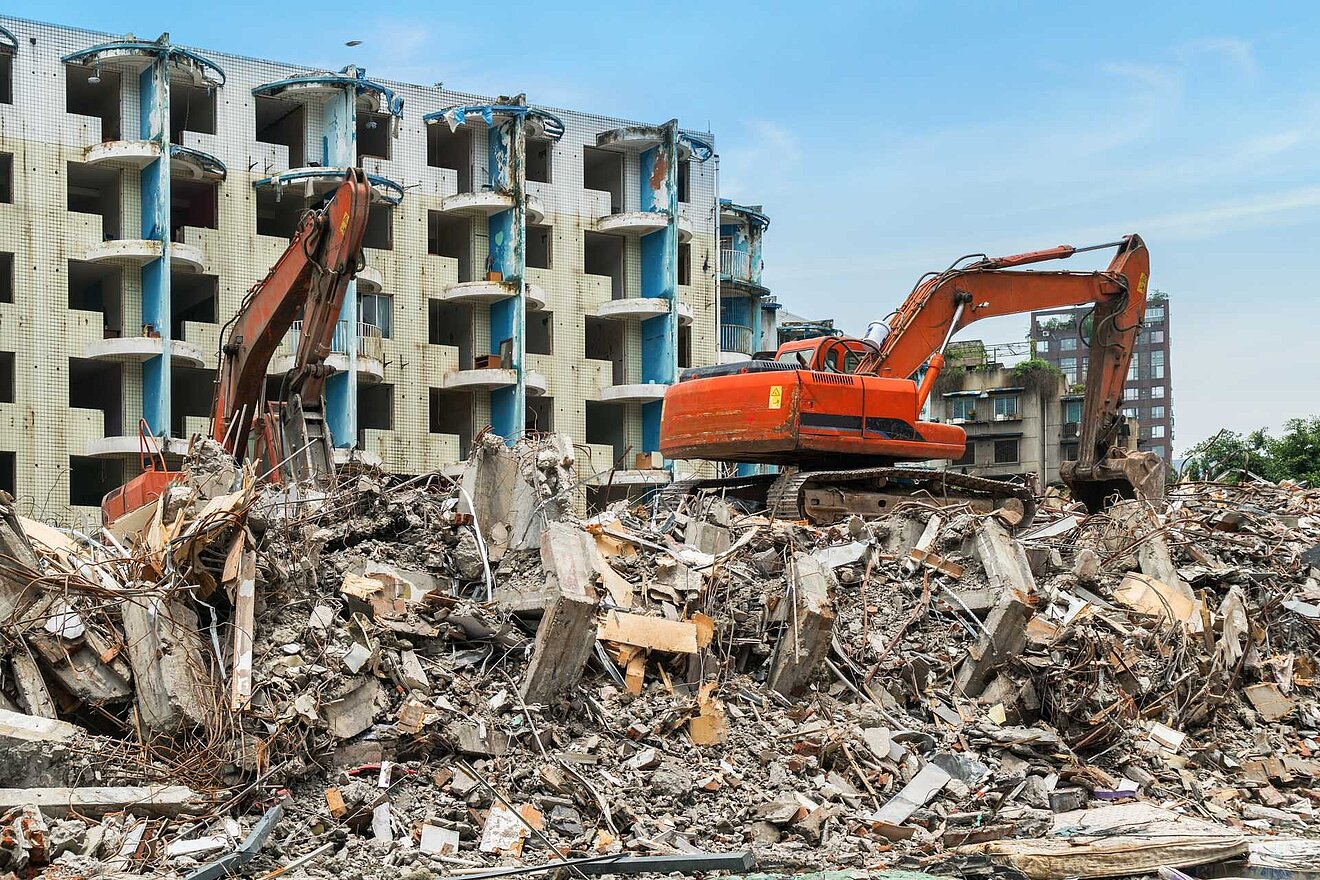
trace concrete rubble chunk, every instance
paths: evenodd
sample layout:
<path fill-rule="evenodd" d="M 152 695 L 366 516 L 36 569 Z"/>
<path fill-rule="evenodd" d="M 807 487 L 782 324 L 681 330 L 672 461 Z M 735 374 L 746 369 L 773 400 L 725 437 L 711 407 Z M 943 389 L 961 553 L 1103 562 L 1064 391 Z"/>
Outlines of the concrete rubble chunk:
<path fill-rule="evenodd" d="M 985 630 L 976 644 L 969 649 L 967 656 L 957 670 L 956 685 L 965 696 L 974 697 L 980 694 L 1003 663 L 1022 652 L 1027 640 L 1026 625 L 1033 613 L 1033 607 L 1025 595 L 1010 588 L 1005 593 L 985 621 Z"/>
<path fill-rule="evenodd" d="M 144 724 L 151 730 L 172 733 L 187 725 L 205 725 L 210 722 L 218 704 L 219 694 L 209 674 L 209 661 L 199 634 L 199 622 L 196 613 L 180 600 L 165 602 L 149 596 L 128 599 L 121 607 L 138 711 Z"/>
<path fill-rule="evenodd" d="M 800 551 L 794 555 L 788 568 L 788 593 L 781 604 L 785 606 L 783 616 L 786 626 L 772 657 L 767 686 L 786 697 L 796 696 L 803 692 L 829 652 L 835 614 L 831 593 L 836 584 L 832 572 L 810 554 Z"/>
<path fill-rule="evenodd" d="M 982 591 L 959 590 L 958 594 L 973 612 L 987 612 L 998 605 L 1005 594 L 1014 591 L 1029 596 L 1036 592 L 1036 583 L 1027 554 L 1021 544 L 1016 541 L 1000 521 L 992 517 L 986 517 L 976 531 L 974 545 L 976 554 L 985 572 L 989 589 Z"/>
<path fill-rule="evenodd" d="M 29 805 L 39 808 L 46 816 L 63 817 L 74 814 L 95 816 L 126 810 L 142 815 L 168 817 L 203 813 L 209 807 L 209 800 L 201 794 L 181 785 L 162 786 L 74 787 L 0 789 L 0 814 Z"/>
<path fill-rule="evenodd" d="M 534 703 L 548 702 L 575 685 L 595 648 L 597 633 L 596 617 L 598 602 L 595 583 L 604 564 L 594 539 L 581 529 L 562 523 L 551 523 L 542 534 L 540 540 L 547 603 L 537 631 L 531 660 L 521 687 L 522 699 Z"/>

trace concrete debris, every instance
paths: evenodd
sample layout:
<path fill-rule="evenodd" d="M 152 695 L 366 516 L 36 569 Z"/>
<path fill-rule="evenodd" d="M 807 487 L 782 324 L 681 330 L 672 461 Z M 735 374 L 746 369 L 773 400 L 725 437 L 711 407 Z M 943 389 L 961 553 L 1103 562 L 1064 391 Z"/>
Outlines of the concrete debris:
<path fill-rule="evenodd" d="M 172 488 L 126 525 L 88 535 L 25 520 L 0 503 L 0 775 L 0 872 L 217 878 L 261 853 L 262 870 L 358 880 L 533 868 L 562 858 L 583 874 L 750 869 L 754 861 L 804 871 L 912 868 L 979 878 L 1017 869 L 1031 877 L 1109 876 L 1220 860 L 1267 835 L 1320 836 L 1320 558 L 1320 490 L 1289 484 L 1178 484 L 1160 504 L 1126 504 L 1093 516 L 1054 491 L 1029 526 L 923 496 L 878 518 L 820 526 L 774 519 L 717 492 L 658 492 L 584 517 L 567 439 L 533 436 L 512 446 L 487 433 L 460 475 L 395 476 L 364 467 L 342 469 L 337 485 L 289 494 L 205 445 Z M 1148 869 L 1139 842 L 1160 829 Z"/>

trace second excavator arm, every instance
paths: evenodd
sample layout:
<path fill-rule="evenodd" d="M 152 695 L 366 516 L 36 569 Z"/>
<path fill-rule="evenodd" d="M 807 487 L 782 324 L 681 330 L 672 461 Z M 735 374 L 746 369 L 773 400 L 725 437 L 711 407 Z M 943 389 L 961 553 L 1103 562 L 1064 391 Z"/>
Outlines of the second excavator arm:
<path fill-rule="evenodd" d="M 1134 234 L 1112 244 L 1079 249 L 1067 246 L 1001 258 L 981 258 L 923 279 L 895 314 L 877 351 L 858 366 L 858 371 L 905 379 L 928 363 L 918 394 L 919 406 L 924 405 L 944 364 L 944 350 L 957 330 L 981 319 L 1063 306 L 1093 304 L 1086 388 L 1079 434 L 1078 461 L 1065 463 L 1060 475 L 1080 500 L 1096 511 L 1109 495 L 1156 497 L 1162 494 L 1162 465 L 1154 454 L 1127 454 L 1119 445 L 1125 420 L 1120 411 L 1126 377 L 1145 310 L 1150 256 L 1141 238 Z M 1117 246 L 1117 252 L 1106 270 L 1094 272 L 1014 271 L 1012 267 L 1070 257 L 1077 252 Z"/>
<path fill-rule="evenodd" d="M 253 423 L 267 416 L 260 412 L 268 363 L 301 311 L 303 323 L 292 370 L 287 378 L 284 396 L 319 401 L 327 369 L 325 364 L 347 288 L 359 268 L 372 187 L 360 169 L 351 169 L 323 207 L 306 213 L 288 247 L 262 281 L 253 286 L 225 336 L 213 408 L 212 435 L 240 459 L 246 456 Z"/>

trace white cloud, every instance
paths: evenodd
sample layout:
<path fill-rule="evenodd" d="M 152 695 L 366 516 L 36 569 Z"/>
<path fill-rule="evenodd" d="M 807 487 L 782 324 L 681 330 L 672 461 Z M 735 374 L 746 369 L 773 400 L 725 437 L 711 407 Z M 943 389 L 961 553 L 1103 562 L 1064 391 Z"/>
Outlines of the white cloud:
<path fill-rule="evenodd" d="M 1210 37 L 1188 41 L 1180 44 L 1176 50 L 1176 55 L 1183 61 L 1190 61 L 1194 55 L 1205 54 L 1220 56 L 1246 76 L 1255 77 L 1258 71 L 1252 45 L 1249 41 L 1230 37 Z"/>

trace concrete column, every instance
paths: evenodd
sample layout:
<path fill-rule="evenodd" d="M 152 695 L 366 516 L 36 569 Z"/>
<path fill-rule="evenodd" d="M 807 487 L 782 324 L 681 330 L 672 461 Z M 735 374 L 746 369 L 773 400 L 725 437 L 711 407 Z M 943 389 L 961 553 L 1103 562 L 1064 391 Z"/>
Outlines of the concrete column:
<path fill-rule="evenodd" d="M 142 415 L 154 436 L 169 435 L 171 423 L 171 386 L 170 199 L 170 99 L 168 58 L 162 53 L 139 76 L 140 108 L 140 139 L 159 144 L 160 155 L 140 171 L 141 238 L 160 242 L 160 257 L 144 265 L 140 271 L 142 324 L 151 324 L 161 336 L 162 353 L 149 359 L 142 366 Z M 124 327 L 125 335 L 143 329 Z"/>
<path fill-rule="evenodd" d="M 358 437 L 358 378 L 357 374 L 358 334 L 358 305 L 355 280 L 348 285 L 339 319 L 341 326 L 335 336 L 335 341 L 344 343 L 347 360 L 347 371 L 334 373 L 326 381 L 324 391 L 327 423 L 335 448 L 355 448 Z M 324 110 L 324 126 L 322 134 L 323 164 L 327 167 L 350 167 L 356 165 L 356 100 L 355 87 L 348 85 L 326 103 Z"/>
<path fill-rule="evenodd" d="M 488 140 L 491 186 L 497 192 L 512 196 L 513 208 L 493 215 L 488 219 L 488 234 L 490 266 L 501 273 L 505 283 L 517 285 L 517 295 L 490 304 L 490 354 L 499 355 L 502 340 L 512 339 L 510 366 L 516 375 L 516 385 L 492 390 L 490 394 L 491 426 L 511 445 L 523 434 L 526 408 L 525 359 L 525 298 L 526 238 L 525 161 L 525 117 L 517 114 L 490 128 Z"/>
<path fill-rule="evenodd" d="M 641 210 L 665 212 L 669 218 L 666 227 L 641 237 L 641 291 L 643 296 L 666 299 L 668 308 L 665 314 L 641 322 L 641 378 L 644 383 L 673 384 L 677 379 L 678 333 L 677 295 L 678 256 L 677 120 L 671 120 L 661 127 L 662 142 L 641 154 Z M 642 452 L 658 451 L 662 401 L 642 404 Z"/>

